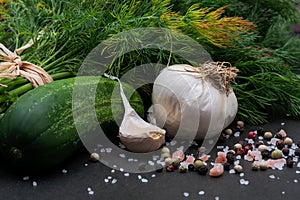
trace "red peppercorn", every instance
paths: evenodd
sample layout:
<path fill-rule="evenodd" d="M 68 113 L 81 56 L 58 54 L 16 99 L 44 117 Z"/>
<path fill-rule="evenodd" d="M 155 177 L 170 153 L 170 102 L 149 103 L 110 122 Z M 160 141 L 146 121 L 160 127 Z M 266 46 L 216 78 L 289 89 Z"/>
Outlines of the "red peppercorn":
<path fill-rule="evenodd" d="M 251 139 L 255 139 L 256 135 L 256 133 L 252 131 L 251 130 L 248 134 L 248 138 Z"/>
<path fill-rule="evenodd" d="M 236 150 L 236 154 L 241 156 L 242 158 L 245 154 L 245 150 L 242 148 Z"/>
<path fill-rule="evenodd" d="M 167 172 L 173 172 L 174 170 L 174 166 L 171 164 L 167 166 L 166 169 Z"/>

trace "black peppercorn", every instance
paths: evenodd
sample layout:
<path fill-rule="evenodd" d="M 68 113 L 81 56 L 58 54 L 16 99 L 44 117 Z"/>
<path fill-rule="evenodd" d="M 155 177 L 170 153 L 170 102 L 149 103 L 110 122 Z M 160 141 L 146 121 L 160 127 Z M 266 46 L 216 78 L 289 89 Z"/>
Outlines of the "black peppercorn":
<path fill-rule="evenodd" d="M 233 153 L 229 153 L 229 151 L 226 156 L 227 161 L 229 164 L 233 164 L 235 160 L 235 157 Z"/>
<path fill-rule="evenodd" d="M 194 171 L 194 164 L 189 164 L 188 167 L 189 172 L 190 171 Z"/>
<path fill-rule="evenodd" d="M 276 141 L 276 147 L 281 150 L 282 148 L 283 150 L 284 144 L 283 140 L 279 139 L 281 140 Z"/>
<path fill-rule="evenodd" d="M 226 142 L 227 138 L 225 134 L 222 133 L 219 137 L 218 139 L 218 143 L 222 143 Z"/>
<path fill-rule="evenodd" d="M 226 164 L 225 162 L 223 166 L 225 171 L 229 171 L 231 166 L 232 165 L 228 162 L 226 162 Z"/>
<path fill-rule="evenodd" d="M 294 153 L 296 157 L 297 156 L 300 156 L 300 148 L 296 148 Z"/>
<path fill-rule="evenodd" d="M 297 146 L 300 147 L 300 140 L 297 141 Z"/>
<path fill-rule="evenodd" d="M 208 167 L 205 165 L 202 166 L 198 168 L 198 173 L 201 175 L 206 175 L 208 171 Z"/>
<path fill-rule="evenodd" d="M 289 148 L 284 148 L 283 147 L 282 152 L 285 156 L 288 156 L 290 151 Z"/>
<path fill-rule="evenodd" d="M 257 135 L 259 136 L 263 136 L 265 132 L 264 128 L 263 127 L 259 127 L 257 130 Z"/>
<path fill-rule="evenodd" d="M 261 141 L 259 141 L 255 143 L 255 147 L 258 148 L 259 146 L 265 144 Z"/>
<path fill-rule="evenodd" d="M 290 168 L 293 168 L 294 162 L 292 157 L 288 157 L 286 160 L 286 166 Z"/>
<path fill-rule="evenodd" d="M 261 153 L 263 159 L 269 159 L 270 157 L 270 151 L 266 149 L 267 150 L 263 150 Z"/>

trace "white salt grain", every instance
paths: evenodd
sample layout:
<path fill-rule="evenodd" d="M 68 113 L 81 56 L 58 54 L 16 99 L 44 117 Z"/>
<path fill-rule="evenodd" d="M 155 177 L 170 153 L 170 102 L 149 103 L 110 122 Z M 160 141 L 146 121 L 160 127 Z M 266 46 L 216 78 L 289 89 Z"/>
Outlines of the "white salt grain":
<path fill-rule="evenodd" d="M 120 154 L 118 155 L 122 158 L 125 158 L 127 156 L 124 154 Z"/>
<path fill-rule="evenodd" d="M 283 196 L 285 193 L 285 191 L 282 191 Z"/>
<path fill-rule="evenodd" d="M 275 175 L 269 175 L 269 178 L 274 179 L 275 179 Z"/>
<path fill-rule="evenodd" d="M 24 176 L 26 177 L 23 177 L 24 182 L 25 181 L 29 180 L 30 177 L 28 176 Z"/>
<path fill-rule="evenodd" d="M 244 179 L 240 179 L 240 184 L 243 185 L 248 185 L 249 183 L 249 181 Z"/>
<path fill-rule="evenodd" d="M 188 192 L 184 192 L 183 195 L 184 197 L 188 197 L 189 195 L 189 193 Z"/>
<path fill-rule="evenodd" d="M 148 164 L 152 166 L 155 164 L 153 161 L 148 161 Z"/>
<path fill-rule="evenodd" d="M 89 187 L 88 186 L 87 191 L 91 191 L 93 190 Z"/>
<path fill-rule="evenodd" d="M 300 169 L 300 161 L 298 164 L 297 162 L 297 167 L 299 167 Z"/>
<path fill-rule="evenodd" d="M 157 176 L 154 174 L 152 174 L 151 177 L 154 178 Z"/>
<path fill-rule="evenodd" d="M 33 181 L 32 184 L 33 187 L 36 187 L 37 186 L 37 182 L 35 181 Z"/>
<path fill-rule="evenodd" d="M 107 179 L 110 180 L 112 179 L 112 176 L 108 176 Z"/>
<path fill-rule="evenodd" d="M 86 163 L 83 165 L 86 167 L 89 165 Z"/>
<path fill-rule="evenodd" d="M 88 191 L 89 196 L 90 195 L 93 195 L 94 193 L 94 191 Z"/>
<path fill-rule="evenodd" d="M 264 139 L 263 136 L 259 136 L 258 138 L 259 140 L 263 140 Z"/>
<path fill-rule="evenodd" d="M 300 174 L 300 171 L 296 170 L 296 174 Z"/>
<path fill-rule="evenodd" d="M 140 175 L 138 175 L 138 179 L 142 179 L 142 176 Z"/>
<path fill-rule="evenodd" d="M 128 173 L 124 173 L 124 177 L 125 175 L 127 177 L 131 175 Z"/>
<path fill-rule="evenodd" d="M 296 179 L 295 178 L 294 183 L 298 183 L 298 180 Z"/>
<path fill-rule="evenodd" d="M 112 168 L 111 173 L 115 173 L 115 169 L 113 169 Z"/>
<path fill-rule="evenodd" d="M 217 196 L 216 195 L 215 200 L 219 200 L 220 198 L 221 197 Z"/>
<path fill-rule="evenodd" d="M 105 178 L 104 181 L 106 183 L 110 182 L 109 181 L 109 179 Z"/>
<path fill-rule="evenodd" d="M 117 179 L 114 178 L 111 183 L 113 184 L 117 183 Z"/>
<path fill-rule="evenodd" d="M 124 172 L 124 168 L 122 168 L 118 169 L 122 172 Z"/>
<path fill-rule="evenodd" d="M 239 137 L 240 136 L 240 132 L 235 132 L 234 135 L 234 137 Z"/>
<path fill-rule="evenodd" d="M 66 174 L 68 172 L 66 171 L 68 170 L 64 169 L 63 168 L 62 173 Z"/>
<path fill-rule="evenodd" d="M 205 191 L 199 191 L 198 194 L 200 195 L 204 195 L 205 193 Z"/>
<path fill-rule="evenodd" d="M 143 183 L 148 183 L 148 179 L 144 178 L 142 178 L 141 181 Z"/>
<path fill-rule="evenodd" d="M 241 157 L 242 156 L 238 155 L 237 154 L 236 159 L 240 160 L 238 159 L 241 159 Z"/>
<path fill-rule="evenodd" d="M 240 177 L 244 177 L 244 173 L 240 173 Z"/>
<path fill-rule="evenodd" d="M 234 169 L 230 169 L 232 170 L 229 170 L 230 175 L 231 174 L 235 174 L 236 173 Z"/>

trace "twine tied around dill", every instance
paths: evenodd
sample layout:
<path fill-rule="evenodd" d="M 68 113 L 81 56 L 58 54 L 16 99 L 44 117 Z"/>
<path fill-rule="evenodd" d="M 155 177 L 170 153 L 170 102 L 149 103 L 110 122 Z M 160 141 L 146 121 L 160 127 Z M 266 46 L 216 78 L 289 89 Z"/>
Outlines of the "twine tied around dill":
<path fill-rule="evenodd" d="M 53 81 L 52 77 L 42 68 L 41 67 L 34 64 L 26 61 L 22 61 L 20 56 L 19 55 L 25 50 L 31 47 L 34 43 L 32 39 L 27 43 L 27 44 L 17 49 L 12 52 L 1 43 L 0 44 L 0 78 L 4 78 L 13 79 L 18 78 L 16 77 L 21 76 L 29 80 L 35 88 L 42 85 L 49 83 Z M 0 86 L 2 86 L 6 87 L 6 85 L 0 83 Z"/>

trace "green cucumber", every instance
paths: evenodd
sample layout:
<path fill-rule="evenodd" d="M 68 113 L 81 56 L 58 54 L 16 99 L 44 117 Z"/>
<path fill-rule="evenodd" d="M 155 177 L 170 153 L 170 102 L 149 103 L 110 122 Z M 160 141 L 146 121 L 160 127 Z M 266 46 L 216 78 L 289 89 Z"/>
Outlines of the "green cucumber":
<path fill-rule="evenodd" d="M 53 168 L 70 156 L 83 146 L 76 129 L 72 113 L 72 97 L 75 78 L 58 80 L 30 91 L 21 96 L 15 103 L 10 106 L 0 122 L 0 151 L 2 155 L 12 167 L 27 171 L 38 171 L 47 170 Z M 94 106 L 99 123 L 106 135 L 116 134 L 118 130 L 117 121 L 121 121 L 124 113 L 124 110 L 120 95 L 112 95 L 114 90 L 118 94 L 119 90 L 118 83 L 109 79 L 90 76 L 76 77 L 76 86 L 79 85 L 84 88 L 89 88 L 92 84 L 97 86 Z M 142 100 L 137 92 L 128 85 L 124 83 L 124 90 L 132 94 L 130 100 L 131 105 L 139 114 L 143 115 L 144 110 Z M 91 127 L 87 127 L 86 135 L 93 131 Z M 83 115 L 82 122 L 88 124 L 85 120 Z"/>

